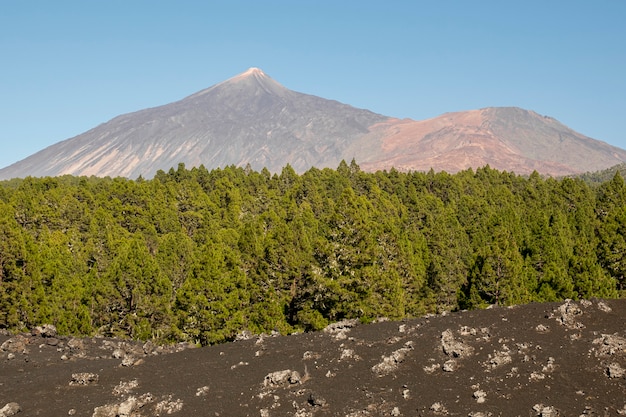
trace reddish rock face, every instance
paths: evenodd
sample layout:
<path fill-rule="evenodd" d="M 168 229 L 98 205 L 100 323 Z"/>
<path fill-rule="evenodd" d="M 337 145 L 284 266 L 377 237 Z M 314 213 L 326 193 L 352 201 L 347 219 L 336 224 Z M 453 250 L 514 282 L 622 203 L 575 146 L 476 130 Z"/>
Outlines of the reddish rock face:
<path fill-rule="evenodd" d="M 421 121 L 391 119 L 373 126 L 372 130 L 380 135 L 380 152 L 369 158 L 365 155 L 361 162 L 361 169 L 372 171 L 394 167 L 399 170 L 427 171 L 431 169 L 453 173 L 470 168 L 477 168 L 487 165 L 496 169 L 528 175 L 534 171 L 544 174 L 558 176 L 593 171 L 619 164 L 625 160 L 626 152 L 599 141 L 584 136 L 570 129 L 553 119 L 539 115 L 534 112 L 516 108 L 487 108 L 478 110 L 443 114 L 435 118 Z"/>

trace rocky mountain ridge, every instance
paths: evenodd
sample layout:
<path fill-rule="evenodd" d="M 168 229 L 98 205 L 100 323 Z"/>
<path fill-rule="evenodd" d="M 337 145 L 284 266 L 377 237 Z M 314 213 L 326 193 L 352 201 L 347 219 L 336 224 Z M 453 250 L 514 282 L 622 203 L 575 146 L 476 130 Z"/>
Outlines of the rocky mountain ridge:
<path fill-rule="evenodd" d="M 491 108 L 446 114 L 424 121 L 392 118 L 330 100 L 289 90 L 256 67 L 176 102 L 119 116 L 82 134 L 55 144 L 0 171 L 0 179 L 30 176 L 84 175 L 138 177 L 151 178 L 159 169 L 167 170 L 183 162 L 187 167 L 203 165 L 209 169 L 231 165 L 244 166 L 248 164 L 256 171 L 265 168 L 278 173 L 287 163 L 300 173 L 314 166 L 336 168 L 341 160 L 355 159 L 365 170 L 429 170 L 455 172 L 472 167 L 477 168 L 488 164 L 493 168 L 527 174 L 535 170 L 546 175 L 566 175 L 603 169 L 626 161 L 626 151 L 577 133 L 553 119 L 520 108 Z"/>

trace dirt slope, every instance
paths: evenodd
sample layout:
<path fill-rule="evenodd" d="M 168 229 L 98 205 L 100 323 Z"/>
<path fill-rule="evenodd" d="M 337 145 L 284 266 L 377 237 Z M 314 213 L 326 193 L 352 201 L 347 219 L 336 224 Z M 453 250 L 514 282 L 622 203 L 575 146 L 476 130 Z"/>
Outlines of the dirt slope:
<path fill-rule="evenodd" d="M 203 416 L 581 416 L 626 415 L 626 300 L 593 300 L 489 309 L 422 318 L 400 322 L 382 322 L 366 325 L 346 321 L 329 326 L 324 332 L 277 337 L 248 335 L 249 339 L 207 348 L 191 349 L 182 345 L 164 348 L 102 339 L 68 339 L 40 329 L 36 335 L 0 335 L 0 415 L 9 415 L 19 408 L 18 416 L 154 416 L 158 415 Z"/>

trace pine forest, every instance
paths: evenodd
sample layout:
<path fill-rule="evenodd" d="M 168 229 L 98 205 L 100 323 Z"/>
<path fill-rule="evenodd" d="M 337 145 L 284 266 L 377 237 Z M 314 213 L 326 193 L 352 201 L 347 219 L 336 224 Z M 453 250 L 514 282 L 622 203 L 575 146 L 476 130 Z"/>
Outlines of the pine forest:
<path fill-rule="evenodd" d="M 484 167 L 455 174 L 388 171 L 365 173 L 354 160 L 335 169 L 311 169 L 299 175 L 288 165 L 279 174 L 231 166 L 209 171 L 203 167 L 188 169 L 182 164 L 166 172 L 160 170 L 152 180 L 71 176 L 17 179 L 0 183 L 0 328 L 20 332 L 45 323 L 54 324 L 61 334 L 110 336 L 169 343 L 184 341 L 204 345 L 233 340 L 241 331 L 288 333 L 321 329 L 332 322 L 352 317 L 367 322 L 380 318 L 399 319 L 456 310 L 591 297 L 614 298 L 626 296 L 626 187 L 619 171 L 602 183 L 590 184 L 578 178 L 545 178 L 536 173 L 525 177 Z"/>

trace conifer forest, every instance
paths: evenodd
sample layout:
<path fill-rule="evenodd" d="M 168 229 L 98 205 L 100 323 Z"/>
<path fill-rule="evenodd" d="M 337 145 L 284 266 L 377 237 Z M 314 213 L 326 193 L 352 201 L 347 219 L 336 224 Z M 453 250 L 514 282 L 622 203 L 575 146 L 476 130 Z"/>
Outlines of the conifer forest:
<path fill-rule="evenodd" d="M 19 332 L 44 323 L 54 324 L 62 334 L 112 336 L 167 343 L 183 341 L 205 345 L 232 340 L 242 331 L 287 333 L 320 329 L 335 321 L 351 317 L 366 322 L 381 318 L 397 319 L 463 309 L 593 297 L 614 298 L 626 296 L 626 186 L 619 171 L 606 181 L 591 184 L 579 178 L 545 178 L 536 173 L 525 177 L 487 167 L 455 173 L 381 171 L 367 174 L 353 161 L 333 169 L 311 169 L 299 175 L 288 165 L 277 174 L 232 166 L 218 169 L 186 168 L 183 164 L 148 179 L 77 177 L 72 176 L 16 179 L 0 183 L 0 328 Z"/>

